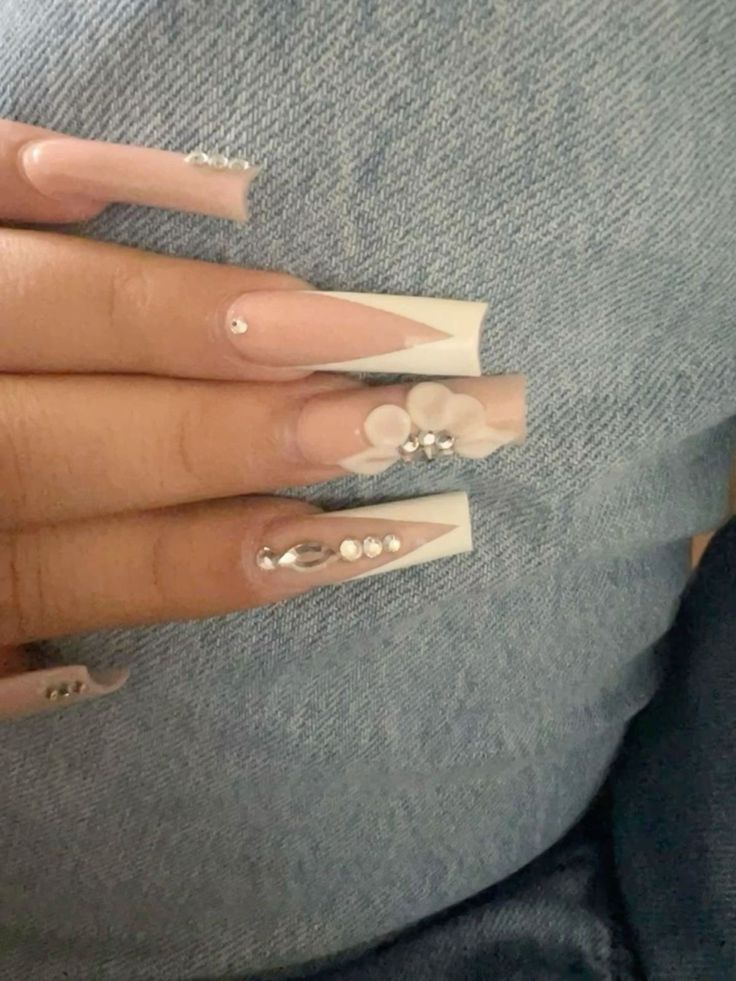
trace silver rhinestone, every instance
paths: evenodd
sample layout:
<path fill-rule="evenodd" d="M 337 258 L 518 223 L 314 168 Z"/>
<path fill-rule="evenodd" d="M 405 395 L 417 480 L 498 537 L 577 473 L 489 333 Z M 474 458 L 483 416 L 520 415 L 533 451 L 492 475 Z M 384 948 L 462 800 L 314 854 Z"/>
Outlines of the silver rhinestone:
<path fill-rule="evenodd" d="M 437 434 L 436 443 L 437 447 L 444 453 L 450 452 L 454 449 L 455 440 L 454 436 L 446 431 L 443 431 Z"/>
<path fill-rule="evenodd" d="M 227 169 L 229 165 L 229 161 L 228 157 L 222 154 L 213 154 L 209 156 L 209 165 L 213 168 L 219 170 Z"/>
<path fill-rule="evenodd" d="M 48 688 L 46 691 L 46 698 L 51 701 L 56 701 L 59 697 L 59 690 L 56 688 Z"/>
<path fill-rule="evenodd" d="M 185 163 L 196 166 L 205 166 L 209 165 L 209 156 L 203 150 L 198 150 L 188 153 L 185 157 Z"/>
<path fill-rule="evenodd" d="M 230 323 L 230 329 L 233 334 L 238 335 L 242 335 L 246 333 L 248 329 L 248 325 L 247 322 L 239 318 L 235 318 Z"/>
<path fill-rule="evenodd" d="M 429 431 L 419 433 L 419 440 L 422 447 L 427 447 L 434 446 L 436 442 L 436 433 Z"/>
<path fill-rule="evenodd" d="M 337 560 L 337 555 L 333 549 L 320 543 L 308 542 L 294 546 L 281 555 L 278 560 L 278 566 L 292 569 L 299 572 L 309 572 L 323 567 Z"/>
<path fill-rule="evenodd" d="M 340 543 L 339 550 L 341 556 L 345 561 L 352 562 L 356 561 L 361 558 L 363 551 L 363 546 L 359 540 L 355 539 L 345 539 Z"/>
<path fill-rule="evenodd" d="M 248 160 L 241 158 L 231 158 L 228 165 L 231 170 L 247 171 L 251 166 Z"/>
<path fill-rule="evenodd" d="M 64 683 L 59 686 L 58 691 L 59 696 L 63 698 L 67 698 L 71 696 L 72 693 L 70 687 L 67 683 Z"/>
<path fill-rule="evenodd" d="M 395 553 L 399 551 L 401 547 L 401 540 L 396 534 L 387 534 L 383 539 L 383 546 L 386 551 L 391 553 Z"/>
<path fill-rule="evenodd" d="M 80 694 L 86 691 L 86 685 L 81 681 L 75 681 L 72 686 L 72 692 L 75 694 Z"/>
<path fill-rule="evenodd" d="M 372 536 L 366 536 L 363 541 L 363 553 L 369 558 L 375 558 L 381 555 L 383 551 L 383 543 L 379 538 Z"/>
<path fill-rule="evenodd" d="M 419 440 L 417 436 L 412 433 L 407 439 L 399 448 L 399 454 L 403 461 L 408 463 L 413 462 L 419 449 Z"/>
<path fill-rule="evenodd" d="M 277 565 L 277 557 L 273 550 L 267 547 L 263 547 L 258 553 L 256 557 L 256 563 L 259 568 L 266 571 L 272 571 L 276 569 Z"/>

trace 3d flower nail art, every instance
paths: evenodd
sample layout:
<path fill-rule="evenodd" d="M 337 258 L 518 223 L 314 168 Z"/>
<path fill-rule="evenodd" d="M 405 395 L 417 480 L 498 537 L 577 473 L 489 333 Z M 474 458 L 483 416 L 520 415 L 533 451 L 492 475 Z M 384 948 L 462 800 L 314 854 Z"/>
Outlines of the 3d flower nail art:
<path fill-rule="evenodd" d="M 519 374 L 476 378 L 456 378 L 435 382 L 373 386 L 366 385 L 317 395 L 304 404 L 297 423 L 296 442 L 303 459 L 311 463 L 336 467 L 361 475 L 374 475 L 399 462 L 436 462 L 482 458 L 511 443 L 519 444 L 524 441 L 526 430 L 525 378 Z"/>
<path fill-rule="evenodd" d="M 407 462 L 435 460 L 439 458 L 456 456 L 474 459 L 482 458 L 519 438 L 516 431 L 488 426 L 486 406 L 477 398 L 466 393 L 457 393 L 440 383 L 427 382 L 415 385 L 408 392 L 404 407 L 393 404 L 379 405 L 368 414 L 362 427 L 369 448 L 338 461 L 344 469 L 361 474 L 378 474 L 399 460 Z"/>

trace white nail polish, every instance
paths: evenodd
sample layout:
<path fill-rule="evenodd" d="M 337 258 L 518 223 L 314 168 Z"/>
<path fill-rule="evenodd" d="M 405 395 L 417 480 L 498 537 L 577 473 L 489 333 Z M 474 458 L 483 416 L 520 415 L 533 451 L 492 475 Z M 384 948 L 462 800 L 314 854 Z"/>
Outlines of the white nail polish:
<path fill-rule="evenodd" d="M 443 525 L 449 527 L 446 532 L 393 557 L 390 561 L 364 571 L 353 577 L 357 579 L 393 571 L 472 551 L 473 547 L 471 521 L 468 496 L 463 492 L 453 492 L 443 494 L 361 507 L 315 516 L 315 520 L 342 518 L 374 519 L 378 522 L 407 522 Z"/>
<path fill-rule="evenodd" d="M 328 292 L 323 295 L 387 312 L 441 332 L 443 336 L 430 342 L 413 343 L 408 338 L 403 348 L 385 353 L 341 362 L 332 362 L 307 365 L 312 370 L 331 370 L 345 372 L 471 376 L 481 376 L 480 349 L 480 334 L 487 307 L 487 303 L 410 296 L 340 292 Z M 349 331 L 351 325 L 346 321 L 344 330 Z"/>

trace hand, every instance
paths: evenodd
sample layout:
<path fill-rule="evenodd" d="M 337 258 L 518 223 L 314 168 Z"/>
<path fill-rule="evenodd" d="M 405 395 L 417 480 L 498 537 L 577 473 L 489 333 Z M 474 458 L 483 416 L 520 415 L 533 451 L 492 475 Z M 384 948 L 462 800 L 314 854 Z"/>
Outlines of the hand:
<path fill-rule="evenodd" d="M 441 512 L 428 522 L 426 511 L 404 511 L 401 518 L 321 516 L 315 507 L 290 499 L 248 496 L 329 479 L 349 472 L 376 473 L 400 458 L 399 446 L 411 436 L 410 398 L 418 413 L 452 412 L 468 456 L 480 456 L 523 435 L 523 387 L 518 378 L 458 379 L 439 385 L 367 387 L 342 374 L 312 373 L 313 367 L 372 359 L 379 365 L 386 352 L 427 349 L 452 334 L 370 305 L 314 293 L 292 276 L 176 259 L 45 232 L 5 228 L 0 231 L 0 642 L 12 648 L 30 640 L 109 626 L 211 615 L 280 600 L 315 585 L 334 582 L 398 561 L 448 529 Z M 0 216 L 52 222 L 92 215 L 102 205 L 84 197 L 51 198 L 31 184 L 21 162 L 25 148 L 39 140 L 38 130 L 0 120 Z M 308 577 L 293 571 L 311 559 L 305 552 L 292 567 L 262 559 L 315 540 L 322 548 Z M 341 542 L 376 538 L 382 543 L 379 554 L 341 555 Z"/>

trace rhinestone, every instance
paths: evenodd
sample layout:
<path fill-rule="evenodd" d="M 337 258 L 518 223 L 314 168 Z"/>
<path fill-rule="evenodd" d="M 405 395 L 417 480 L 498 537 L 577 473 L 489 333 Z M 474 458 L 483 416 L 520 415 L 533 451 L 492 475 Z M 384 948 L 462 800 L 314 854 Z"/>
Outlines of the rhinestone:
<path fill-rule="evenodd" d="M 59 697 L 59 691 L 55 688 L 49 688 L 46 692 L 46 698 L 51 701 L 56 701 Z"/>
<path fill-rule="evenodd" d="M 86 689 L 86 685 L 81 681 L 75 681 L 72 686 L 72 692 L 75 694 L 79 694 L 83 693 Z"/>
<path fill-rule="evenodd" d="M 230 321 L 230 329 L 233 334 L 238 335 L 242 335 L 246 333 L 248 329 L 247 321 L 237 318 Z"/>
<path fill-rule="evenodd" d="M 395 553 L 399 551 L 401 547 L 401 540 L 396 534 L 387 534 L 383 539 L 383 546 L 386 551 L 391 553 Z"/>
<path fill-rule="evenodd" d="M 277 566 L 277 557 L 273 550 L 267 547 L 260 549 L 256 557 L 256 564 L 261 570 L 271 571 L 275 570 Z"/>
<path fill-rule="evenodd" d="M 429 431 L 419 433 L 419 440 L 422 447 L 433 447 L 436 442 L 436 433 Z"/>
<path fill-rule="evenodd" d="M 413 462 L 415 455 L 419 449 L 419 440 L 416 434 L 412 434 L 408 438 L 400 447 L 399 450 L 400 455 L 404 462 Z"/>
<path fill-rule="evenodd" d="M 340 543 L 339 550 L 341 556 L 345 561 L 352 562 L 356 561 L 361 558 L 363 551 L 363 546 L 359 540 L 355 539 L 345 539 Z"/>
<path fill-rule="evenodd" d="M 235 157 L 237 158 L 232 158 L 229 162 L 229 169 L 234 170 L 238 170 L 245 171 L 250 169 L 250 162 L 244 159 Z"/>
<path fill-rule="evenodd" d="M 278 566 L 290 568 L 300 572 L 305 571 L 313 571 L 327 565 L 336 560 L 336 553 L 328 546 L 319 543 L 307 542 L 294 546 L 281 555 L 278 559 Z"/>
<path fill-rule="evenodd" d="M 215 169 L 220 170 L 227 169 L 229 165 L 229 160 L 224 154 L 211 154 L 208 161 L 209 165 Z"/>
<path fill-rule="evenodd" d="M 365 555 L 369 558 L 374 558 L 380 556 L 383 551 L 383 542 L 378 538 L 373 536 L 369 536 L 363 539 L 363 550 Z"/>
<path fill-rule="evenodd" d="M 209 164 L 209 157 L 204 151 L 200 150 L 191 152 L 185 156 L 185 163 L 196 166 L 205 166 Z"/>
<path fill-rule="evenodd" d="M 59 686 L 58 691 L 58 695 L 63 698 L 67 698 L 71 696 L 72 693 L 70 687 L 67 683 L 64 683 Z"/>
<path fill-rule="evenodd" d="M 446 453 L 453 450 L 455 442 L 454 436 L 444 430 L 443 432 L 438 433 L 436 438 L 437 446 L 440 450 Z"/>

